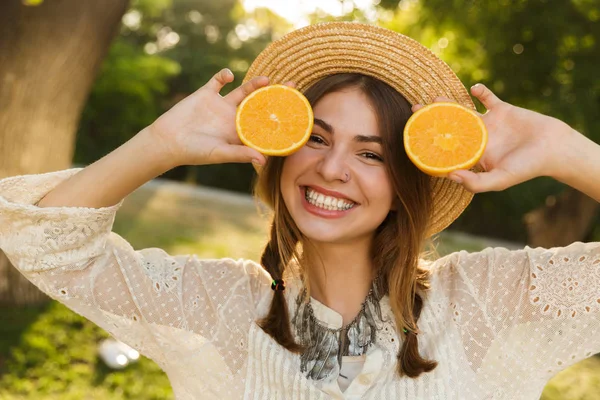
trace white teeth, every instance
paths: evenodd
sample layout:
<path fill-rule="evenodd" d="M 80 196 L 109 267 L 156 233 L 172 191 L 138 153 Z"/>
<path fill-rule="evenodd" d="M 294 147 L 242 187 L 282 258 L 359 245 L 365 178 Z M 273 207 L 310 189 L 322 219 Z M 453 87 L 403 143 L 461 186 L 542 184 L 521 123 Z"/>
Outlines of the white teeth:
<path fill-rule="evenodd" d="M 347 210 L 353 207 L 354 203 L 350 201 L 329 196 L 326 196 L 322 194 L 317 192 L 310 188 L 306 188 L 305 197 L 309 203 L 321 208 L 328 210 L 333 210 L 340 211 Z"/>

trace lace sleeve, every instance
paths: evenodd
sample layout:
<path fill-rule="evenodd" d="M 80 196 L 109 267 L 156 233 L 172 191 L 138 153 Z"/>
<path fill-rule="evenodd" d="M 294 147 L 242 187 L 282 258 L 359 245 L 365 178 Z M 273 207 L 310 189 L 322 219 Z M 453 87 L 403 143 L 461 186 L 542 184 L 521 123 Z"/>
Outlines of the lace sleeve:
<path fill-rule="evenodd" d="M 600 351 L 600 243 L 585 243 L 577 242 L 566 247 L 546 249 L 526 247 L 522 250 L 512 251 L 502 248 L 489 248 L 479 253 L 456 252 L 437 261 L 433 269 L 438 276 L 437 280 L 447 295 L 452 320 L 459 329 L 470 366 L 492 376 L 511 370 L 511 376 L 518 376 L 525 381 L 533 375 L 548 379 L 561 370 Z"/>
<path fill-rule="evenodd" d="M 161 249 L 153 248 L 136 251 L 121 237 L 111 231 L 115 215 L 122 203 L 107 208 L 59 207 L 40 208 L 33 205 L 49 191 L 80 169 L 73 169 L 46 174 L 19 176 L 0 180 L 0 246 L 14 266 L 45 293 L 104 328 L 114 336 L 139 350 L 159 363 L 166 357 L 165 352 L 178 344 L 173 341 L 173 332 L 194 332 L 195 342 L 210 343 L 216 347 L 244 342 L 251 322 L 257 318 L 257 308 L 268 292 L 268 274 L 256 263 L 245 260 L 200 260 L 194 256 L 171 256 Z M 234 367 L 244 357 L 240 355 L 225 361 Z"/>

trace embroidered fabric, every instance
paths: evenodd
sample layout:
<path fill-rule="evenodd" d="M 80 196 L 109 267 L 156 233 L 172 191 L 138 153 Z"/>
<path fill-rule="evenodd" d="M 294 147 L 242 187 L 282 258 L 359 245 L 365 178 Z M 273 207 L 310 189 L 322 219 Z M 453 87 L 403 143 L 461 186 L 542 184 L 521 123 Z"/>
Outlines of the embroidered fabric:
<path fill-rule="evenodd" d="M 32 205 L 64 180 L 79 171 L 75 169 L 44 174 L 0 179 L 0 247 L 16 268 L 41 289 L 152 359 L 167 373 L 177 399 L 383 399 L 394 398 L 433 399 L 538 399 L 546 382 L 559 371 L 600 351 L 600 243 L 574 243 L 564 248 L 510 250 L 492 247 L 476 253 L 458 252 L 429 263 L 432 287 L 425 298 L 419 323 L 419 350 L 424 357 L 438 361 L 438 368 L 415 379 L 397 378 L 398 336 L 392 324 L 386 322 L 375 344 L 368 349 L 363 369 L 343 393 L 334 376 L 315 382 L 302 374 L 300 356 L 286 351 L 259 328 L 255 321 L 266 314 L 272 297 L 271 278 L 257 263 L 247 260 L 202 260 L 189 255 L 173 256 L 159 249 L 134 250 L 125 239 L 110 231 L 119 205 L 98 209 L 71 207 L 38 208 Z M 386 295 L 380 302 L 383 319 L 392 315 Z M 288 287 L 286 296 L 301 289 Z"/>

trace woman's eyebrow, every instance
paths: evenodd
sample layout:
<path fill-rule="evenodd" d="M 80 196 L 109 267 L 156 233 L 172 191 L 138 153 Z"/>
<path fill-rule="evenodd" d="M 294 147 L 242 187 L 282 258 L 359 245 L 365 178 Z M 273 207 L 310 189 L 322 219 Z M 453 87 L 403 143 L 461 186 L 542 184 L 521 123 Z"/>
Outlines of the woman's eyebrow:
<path fill-rule="evenodd" d="M 356 135 L 353 140 L 360 143 L 373 143 L 382 144 L 382 140 L 381 137 L 372 135 Z M 317 125 L 329 133 L 334 135 L 334 128 L 329 124 L 321 119 L 315 118 L 314 120 L 314 124 Z"/>
<path fill-rule="evenodd" d="M 382 141 L 381 137 L 372 135 L 358 135 L 354 137 L 354 141 L 358 142 L 359 143 L 376 143 L 382 145 Z"/>
<path fill-rule="evenodd" d="M 314 118 L 314 124 L 317 125 L 329 133 L 332 134 L 334 133 L 334 130 L 332 126 L 326 122 L 320 119 L 316 118 Z"/>

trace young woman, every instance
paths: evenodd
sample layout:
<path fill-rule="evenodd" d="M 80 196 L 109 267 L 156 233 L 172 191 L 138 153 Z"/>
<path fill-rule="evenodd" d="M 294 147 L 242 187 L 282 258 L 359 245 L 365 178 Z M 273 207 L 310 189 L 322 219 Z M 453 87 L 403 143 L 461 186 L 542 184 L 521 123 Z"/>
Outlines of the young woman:
<path fill-rule="evenodd" d="M 458 252 L 432 262 L 419 259 L 425 239 L 445 228 L 464 210 L 474 192 L 501 190 L 538 176 L 552 176 L 600 201 L 600 147 L 559 120 L 504 103 L 482 84 L 470 90 L 489 110 L 482 116 L 491 136 L 480 166 L 484 172 L 456 171 L 448 179 L 425 176 L 407 159 L 402 143 L 402 130 L 411 112 L 440 95 L 472 107 L 468 92 L 444 63 L 410 38 L 379 28 L 351 23 L 329 23 L 298 30 L 269 46 L 252 65 L 244 84 L 222 98 L 218 92 L 234 78 L 229 70 L 221 70 L 205 85 L 115 151 L 86 168 L 7 178 L 0 181 L 0 247 L 23 274 L 50 295 L 156 361 L 167 372 L 178 399 L 535 399 L 553 374 L 600 351 L 600 243 L 575 243 L 564 248 L 510 250 L 492 247 L 477 253 Z M 259 264 L 248 260 L 202 260 L 194 256 L 171 256 L 157 248 L 136 251 L 110 229 L 123 198 L 145 182 L 178 165 L 253 161 L 258 167 L 257 195 L 274 209 L 271 236 Z M 288 158 L 267 158 L 238 142 L 234 120 L 236 106 L 252 91 L 268 83 L 295 82 L 314 106 L 315 127 L 309 143 Z"/>

